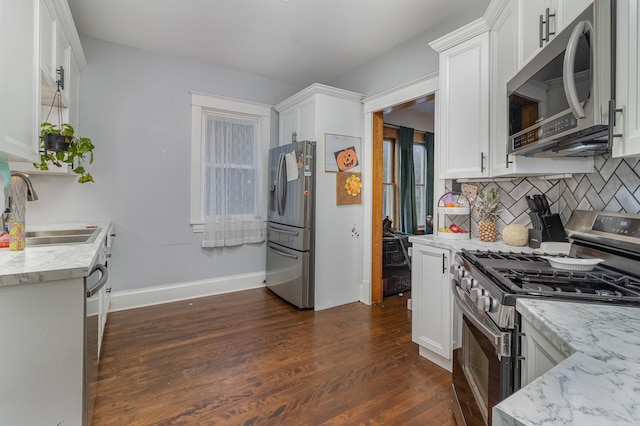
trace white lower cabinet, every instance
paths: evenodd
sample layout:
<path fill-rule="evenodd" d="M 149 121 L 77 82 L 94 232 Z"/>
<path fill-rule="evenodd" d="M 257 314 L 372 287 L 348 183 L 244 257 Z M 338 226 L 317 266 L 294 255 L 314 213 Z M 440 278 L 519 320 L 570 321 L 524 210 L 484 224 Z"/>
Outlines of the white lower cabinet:
<path fill-rule="evenodd" d="M 568 357 L 563 354 L 527 320 L 523 317 L 522 322 L 522 331 L 524 335 L 522 342 L 522 354 L 523 358 L 521 366 L 521 386 L 525 386 L 548 371 Z"/>
<path fill-rule="evenodd" d="M 452 260 L 452 254 L 450 250 L 414 243 L 412 250 L 412 341 L 419 345 L 419 354 L 451 372 L 452 365 L 452 350 L 459 340 L 459 328 L 461 324 L 453 304 L 451 293 L 451 276 L 449 271 Z"/>
<path fill-rule="evenodd" d="M 0 287 L 0 365 L 0 425 L 83 425 L 83 380 L 85 315 L 85 287 L 83 278 L 71 279 Z"/>

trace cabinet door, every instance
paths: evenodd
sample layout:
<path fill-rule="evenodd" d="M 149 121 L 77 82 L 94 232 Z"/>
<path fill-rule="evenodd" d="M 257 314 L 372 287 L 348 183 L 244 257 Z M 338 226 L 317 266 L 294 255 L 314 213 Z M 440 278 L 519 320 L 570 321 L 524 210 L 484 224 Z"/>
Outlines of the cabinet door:
<path fill-rule="evenodd" d="M 617 76 L 616 99 L 617 107 L 623 110 L 622 114 L 617 114 L 616 119 L 615 133 L 622 134 L 622 138 L 614 138 L 613 149 L 613 157 L 640 156 L 640 97 L 639 93 L 640 71 L 639 63 L 640 57 L 640 33 L 637 26 L 640 21 L 640 9 L 637 1 L 619 1 L 618 5 L 617 24 Z"/>
<path fill-rule="evenodd" d="M 40 64 L 42 75 L 46 82 L 50 85 L 54 83 L 56 75 L 55 69 L 57 60 L 56 53 L 56 20 L 52 11 L 49 6 L 49 3 L 45 0 L 40 0 L 40 13 L 39 30 L 40 52 Z"/>
<path fill-rule="evenodd" d="M 486 32 L 440 53 L 441 136 L 440 144 L 441 178 L 467 178 L 488 176 L 489 116 L 489 32 Z"/>
<path fill-rule="evenodd" d="M 39 159 L 38 150 L 39 82 L 39 66 L 37 34 L 38 4 L 37 0 L 0 0 L 0 160 L 35 161 Z"/>
<path fill-rule="evenodd" d="M 439 355 L 446 359 L 451 359 L 452 353 L 452 326 L 451 293 L 449 268 L 450 256 L 450 251 L 418 244 L 413 244 L 412 290 L 412 338 L 414 342 Z"/>
<path fill-rule="evenodd" d="M 508 138 L 508 112 L 507 83 L 515 74 L 517 70 L 517 21 L 514 9 L 514 1 L 507 3 L 491 31 L 491 49 L 492 53 L 491 64 L 491 126 L 490 130 L 491 152 L 491 175 L 494 176 L 511 173 L 509 160 L 513 162 L 513 158 L 507 158 Z"/>
<path fill-rule="evenodd" d="M 316 118 L 315 103 L 315 97 L 308 100 L 303 102 L 302 101 L 298 107 L 298 140 L 316 140 L 315 125 Z"/>
<path fill-rule="evenodd" d="M 294 132 L 297 133 L 297 107 L 293 107 L 279 113 L 279 144 L 280 146 L 288 144 L 292 142 L 292 136 Z"/>
<path fill-rule="evenodd" d="M 553 39 L 553 33 L 557 33 L 558 26 L 557 5 L 557 0 L 518 0 L 518 32 L 519 68 L 521 68 L 546 44 L 545 40 L 548 28 L 549 31 L 549 39 Z M 547 9 L 548 7 L 550 16 L 547 23 Z"/>
<path fill-rule="evenodd" d="M 558 0 L 558 11 L 559 15 L 558 18 L 559 28 L 565 28 L 581 13 L 588 7 L 592 4 L 594 0 Z"/>
<path fill-rule="evenodd" d="M 68 98 L 70 91 L 69 79 L 71 70 L 70 60 L 71 54 L 71 47 L 60 31 L 58 31 L 56 35 L 56 70 L 62 69 L 63 73 L 59 76 L 56 71 L 56 81 L 60 79 L 62 83 L 61 92 L 61 103 L 68 107 L 69 105 L 69 98 Z"/>
<path fill-rule="evenodd" d="M 524 339 L 522 343 L 522 354 L 524 358 L 521 370 L 521 386 L 525 386 L 548 371 L 567 357 L 562 353 L 529 322 L 523 318 L 522 321 L 522 331 L 524 334 Z"/>

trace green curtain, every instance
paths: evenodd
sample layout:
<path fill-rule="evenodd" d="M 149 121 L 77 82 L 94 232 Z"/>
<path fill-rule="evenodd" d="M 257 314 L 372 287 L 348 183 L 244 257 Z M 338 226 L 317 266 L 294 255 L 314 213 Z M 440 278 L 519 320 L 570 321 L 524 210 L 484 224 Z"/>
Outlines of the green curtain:
<path fill-rule="evenodd" d="M 418 234 L 416 211 L 415 182 L 415 176 L 413 156 L 413 147 L 414 129 L 403 127 L 398 128 L 398 140 L 400 148 L 400 204 L 401 226 L 401 231 L 410 234 Z"/>
<path fill-rule="evenodd" d="M 424 139 L 426 147 L 426 198 L 425 196 L 426 204 L 426 215 L 434 215 L 433 209 L 434 197 L 434 133 L 428 132 L 424 132 Z M 433 229 L 427 226 L 425 232 L 429 234 L 433 233 Z"/>

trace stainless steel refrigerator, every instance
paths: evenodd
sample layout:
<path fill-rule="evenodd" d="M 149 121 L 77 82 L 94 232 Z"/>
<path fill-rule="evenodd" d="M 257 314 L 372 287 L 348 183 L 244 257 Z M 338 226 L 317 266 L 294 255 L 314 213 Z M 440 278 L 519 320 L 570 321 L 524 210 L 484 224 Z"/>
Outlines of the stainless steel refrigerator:
<path fill-rule="evenodd" d="M 267 233 L 266 287 L 270 290 L 299 309 L 312 309 L 314 305 L 314 289 L 315 201 L 315 169 L 316 143 L 311 141 L 300 141 L 274 148 L 269 151 L 269 170 L 268 191 L 269 203 Z"/>

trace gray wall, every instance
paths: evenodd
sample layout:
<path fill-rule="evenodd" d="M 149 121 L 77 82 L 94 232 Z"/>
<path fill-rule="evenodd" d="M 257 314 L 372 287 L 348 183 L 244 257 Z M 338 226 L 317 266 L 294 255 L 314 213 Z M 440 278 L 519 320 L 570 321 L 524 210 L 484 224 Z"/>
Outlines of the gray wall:
<path fill-rule="evenodd" d="M 96 183 L 79 185 L 73 177 L 34 176 L 32 181 L 41 199 L 28 205 L 27 222 L 36 223 L 112 220 L 117 234 L 114 244 L 112 276 L 114 291 L 119 291 L 262 271 L 266 268 L 264 243 L 227 249 L 201 249 L 201 234 L 194 234 L 189 225 L 189 199 L 191 108 L 189 89 L 274 105 L 302 88 L 293 86 L 200 63 L 157 55 L 89 38 L 83 38 L 82 42 L 89 66 L 81 75 L 80 124 L 76 134 L 91 137 L 96 147 L 92 170 Z M 277 118 L 272 121 L 272 137 L 277 141 Z"/>
<path fill-rule="evenodd" d="M 482 16 L 490 2 L 489 0 L 478 0 L 473 7 L 444 19 L 437 25 L 425 31 L 414 38 L 384 53 L 373 60 L 358 67 L 327 84 L 371 96 L 394 88 L 424 76 L 439 71 L 438 55 L 428 44 L 434 40 Z M 384 27 L 379 29 L 384 32 Z"/>

